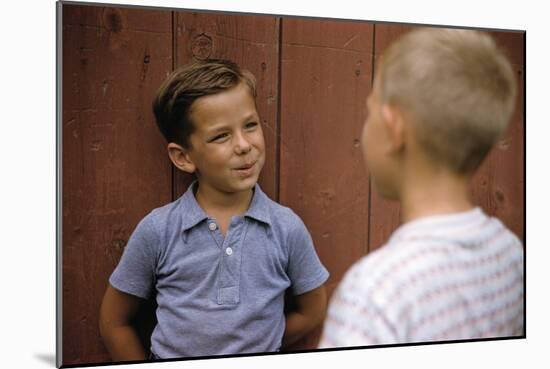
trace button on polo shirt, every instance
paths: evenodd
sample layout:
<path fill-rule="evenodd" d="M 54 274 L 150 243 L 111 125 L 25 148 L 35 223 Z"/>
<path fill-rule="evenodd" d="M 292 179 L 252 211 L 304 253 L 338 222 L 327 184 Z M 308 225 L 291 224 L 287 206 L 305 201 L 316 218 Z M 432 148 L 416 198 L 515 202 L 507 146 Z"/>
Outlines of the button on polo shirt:
<path fill-rule="evenodd" d="M 189 356 L 204 356 L 276 351 L 280 349 L 285 326 L 284 307 L 284 293 L 291 286 L 294 294 L 301 294 L 318 287 L 328 279 L 328 273 L 317 257 L 309 234 L 300 218 L 289 209 L 270 200 L 256 184 L 249 209 L 244 215 L 232 217 L 225 238 L 221 233 L 215 219 L 209 217 L 199 206 L 194 195 L 196 181 L 177 201 L 154 210 L 139 223 L 127 244 L 119 264 L 108 281 L 115 289 L 146 299 L 156 293 L 157 311 L 157 324 L 151 338 L 151 349 L 159 358 L 177 358 Z"/>
<path fill-rule="evenodd" d="M 219 305 L 234 304 L 238 304 L 240 300 L 240 290 L 242 251 L 242 244 L 247 226 L 251 220 L 247 219 L 242 216 L 233 216 L 226 233 L 225 238 L 221 233 L 215 219 L 208 218 L 207 222 L 209 230 L 211 231 L 212 241 L 217 245 L 218 249 L 217 254 L 226 254 L 219 261 L 217 284 L 216 300 Z"/>

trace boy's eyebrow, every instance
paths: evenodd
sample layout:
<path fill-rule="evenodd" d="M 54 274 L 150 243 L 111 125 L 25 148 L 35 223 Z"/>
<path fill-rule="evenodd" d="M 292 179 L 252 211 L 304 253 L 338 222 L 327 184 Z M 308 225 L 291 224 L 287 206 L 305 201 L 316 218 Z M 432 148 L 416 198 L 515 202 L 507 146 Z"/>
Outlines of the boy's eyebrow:
<path fill-rule="evenodd" d="M 207 128 L 207 132 L 209 133 L 213 133 L 227 129 L 230 129 L 231 127 L 229 124 L 225 123 L 220 123 L 218 124 L 214 123 L 213 125 Z M 242 118 L 242 122 L 249 122 L 252 120 L 258 120 L 259 118 L 258 114 L 253 112 L 253 113 L 248 114 Z"/>
<path fill-rule="evenodd" d="M 207 128 L 206 129 L 207 134 L 214 134 L 214 133 L 228 129 L 232 129 L 230 125 L 226 123 L 220 123 L 218 124 L 214 123 L 214 124 Z M 253 119 L 255 121 L 259 119 L 259 115 L 255 112 L 251 112 L 243 117 L 241 122 L 249 122 Z"/>
<path fill-rule="evenodd" d="M 248 114 L 243 118 L 244 123 L 245 122 L 248 122 L 252 120 L 258 120 L 259 118 L 259 116 L 257 112 L 252 112 Z"/>
<path fill-rule="evenodd" d="M 213 134 L 217 132 L 225 130 L 231 128 L 225 123 L 221 123 L 207 128 L 206 130 L 207 134 Z"/>

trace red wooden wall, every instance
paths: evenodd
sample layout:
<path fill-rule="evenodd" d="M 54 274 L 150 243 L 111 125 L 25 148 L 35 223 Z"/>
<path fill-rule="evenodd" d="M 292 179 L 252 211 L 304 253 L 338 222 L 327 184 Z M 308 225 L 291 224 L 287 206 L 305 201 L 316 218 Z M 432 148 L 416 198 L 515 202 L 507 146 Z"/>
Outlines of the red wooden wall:
<path fill-rule="evenodd" d="M 109 360 L 99 337 L 98 314 L 107 279 L 120 257 L 124 246 L 137 222 L 154 207 L 171 200 L 171 168 L 164 153 L 164 140 L 152 122 L 151 99 L 160 82 L 172 68 L 172 44 L 171 13 L 167 12 L 63 5 L 62 144 L 62 256 L 63 364 L 98 362 Z"/>
<path fill-rule="evenodd" d="M 383 243 L 399 223 L 399 207 L 380 198 L 372 191 L 363 165 L 359 139 L 365 112 L 365 99 L 369 92 L 377 58 L 388 44 L 411 26 L 328 20 L 90 6 L 63 5 L 62 26 L 62 203 L 62 250 L 63 364 L 103 363 L 109 360 L 100 338 L 98 328 L 99 306 L 110 274 L 118 262 L 126 242 L 137 222 L 152 209 L 175 199 L 185 191 L 192 178 L 173 170 L 166 154 L 165 143 L 154 123 L 151 102 L 157 88 L 171 70 L 194 59 L 213 57 L 230 58 L 253 72 L 258 80 L 258 108 L 264 126 L 267 148 L 267 158 L 259 183 L 270 197 L 292 208 L 301 216 L 311 232 L 319 256 L 331 273 L 327 286 L 330 294 L 351 264 Z M 488 213 L 498 215 L 519 237 L 524 238 L 524 206 L 523 35 L 518 33 L 493 32 L 498 42 L 508 51 L 517 71 L 520 90 L 517 109 L 512 125 L 476 176 L 472 191 L 474 198 Z M 315 348 L 319 330 L 295 345 L 293 349 Z M 143 312 L 144 332 L 150 332 L 152 317 L 150 309 Z"/>

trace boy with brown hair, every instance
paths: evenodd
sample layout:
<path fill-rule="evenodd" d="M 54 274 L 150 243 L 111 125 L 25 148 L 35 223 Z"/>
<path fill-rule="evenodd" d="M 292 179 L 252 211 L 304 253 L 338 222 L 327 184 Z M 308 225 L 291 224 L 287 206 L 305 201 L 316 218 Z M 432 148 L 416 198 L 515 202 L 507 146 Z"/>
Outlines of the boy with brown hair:
<path fill-rule="evenodd" d="M 363 129 L 362 143 L 365 160 L 375 187 L 384 197 L 401 201 L 402 223 L 384 246 L 357 262 L 347 273 L 331 300 L 320 347 L 356 346 L 481 338 L 524 335 L 523 249 L 520 240 L 501 223 L 473 205 L 469 197 L 469 183 L 474 173 L 511 120 L 516 95 L 515 78 L 510 63 L 487 34 L 471 30 L 425 28 L 408 33 L 392 45 L 381 57 L 370 96 L 367 100 L 368 116 Z"/>
<path fill-rule="evenodd" d="M 168 142 L 168 154 L 173 164 L 179 169 L 196 175 L 196 180 L 178 200 L 152 211 L 139 223 L 128 242 L 120 261 L 110 278 L 101 308 L 100 331 L 112 359 L 119 361 L 277 351 L 282 347 L 299 339 L 322 322 L 327 307 L 324 284 L 329 275 L 317 256 L 311 238 L 302 221 L 293 211 L 270 200 L 256 184 L 266 156 L 263 133 L 255 103 L 256 88 L 254 76 L 231 61 L 209 60 L 185 66 L 173 72 L 160 88 L 153 106 L 157 124 Z M 157 324 L 152 334 L 150 348 L 143 347 L 131 322 L 143 300 L 156 290 Z M 297 310 L 284 317 L 284 292 L 289 286 L 296 296 Z"/>

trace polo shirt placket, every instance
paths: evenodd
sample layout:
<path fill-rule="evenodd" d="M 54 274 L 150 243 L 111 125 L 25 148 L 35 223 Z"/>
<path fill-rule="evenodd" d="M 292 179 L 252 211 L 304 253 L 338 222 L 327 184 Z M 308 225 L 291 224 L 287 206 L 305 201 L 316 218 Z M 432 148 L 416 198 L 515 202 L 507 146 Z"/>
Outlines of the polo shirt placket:
<path fill-rule="evenodd" d="M 217 280 L 217 303 L 220 305 L 237 305 L 240 301 L 240 280 L 243 243 L 248 223 L 247 218 L 235 216 L 231 218 L 225 239 L 220 231 L 215 219 L 208 218 L 208 227 L 214 240 L 220 249 L 221 257 Z"/>

